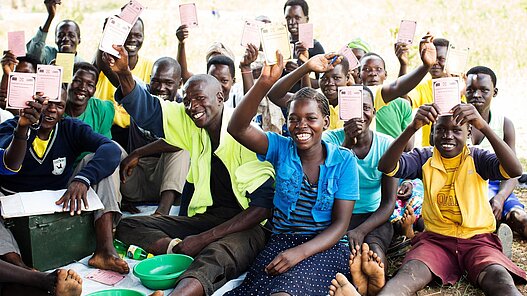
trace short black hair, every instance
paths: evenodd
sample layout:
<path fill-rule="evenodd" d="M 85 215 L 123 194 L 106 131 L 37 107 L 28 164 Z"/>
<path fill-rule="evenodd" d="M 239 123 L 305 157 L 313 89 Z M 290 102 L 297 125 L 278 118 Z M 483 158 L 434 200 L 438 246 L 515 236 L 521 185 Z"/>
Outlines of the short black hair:
<path fill-rule="evenodd" d="M 288 6 L 293 6 L 297 5 L 301 7 L 303 12 L 306 17 L 309 15 L 309 7 L 306 1 L 304 0 L 288 0 L 284 5 L 284 14 L 287 7 Z"/>
<path fill-rule="evenodd" d="M 60 21 L 57 25 L 55 30 L 55 34 L 56 36 L 59 29 L 59 27 L 65 24 L 74 24 L 76 28 L 77 38 L 81 39 L 80 38 L 80 27 L 74 20 L 67 19 Z"/>
<path fill-rule="evenodd" d="M 17 57 L 17 61 L 18 59 L 19 63 L 22 62 L 28 63 L 32 65 L 36 73 L 37 67 L 37 65 L 40 64 L 40 61 L 33 56 L 29 55 L 25 55 L 27 56 Z"/>
<path fill-rule="evenodd" d="M 494 72 L 494 71 L 487 67 L 483 66 L 476 66 L 467 71 L 467 76 L 471 74 L 486 74 L 490 76 L 494 87 L 496 87 L 497 82 L 497 78 L 495 73 Z"/>
<path fill-rule="evenodd" d="M 340 64 L 342 68 L 344 74 L 347 75 L 349 71 L 349 63 L 348 59 L 344 56 L 343 55 L 340 63 Z"/>
<path fill-rule="evenodd" d="M 363 91 L 367 91 L 365 92 L 369 93 L 372 103 L 372 106 L 374 106 L 375 102 L 374 103 L 375 98 L 372 91 L 371 90 L 368 86 L 364 85 L 362 85 L 363 87 Z"/>
<path fill-rule="evenodd" d="M 439 47 L 448 47 L 449 45 L 449 40 L 448 40 L 444 38 L 434 38 L 433 42 L 434 46 Z"/>
<path fill-rule="evenodd" d="M 366 58 L 372 56 L 377 57 L 381 60 L 383 64 L 384 70 L 386 70 L 386 65 L 384 59 L 378 54 L 373 52 L 369 52 L 365 54 L 361 59 L 361 61 Z"/>
<path fill-rule="evenodd" d="M 308 100 L 312 100 L 316 102 L 318 107 L 321 112 L 323 116 L 330 116 L 330 111 L 329 102 L 327 98 L 320 92 L 312 88 L 308 87 L 304 87 L 295 93 L 287 102 L 287 108 L 289 111 L 290 106 L 293 101 Z"/>
<path fill-rule="evenodd" d="M 229 67 L 229 71 L 233 79 L 235 76 L 235 70 L 234 61 L 230 58 L 226 56 L 222 55 L 221 55 L 210 58 L 207 64 L 207 73 L 212 65 L 225 65 Z"/>
<path fill-rule="evenodd" d="M 173 68 L 177 76 L 181 78 L 181 67 L 179 63 L 175 59 L 171 57 L 166 56 L 160 58 L 155 61 L 153 66 L 152 69 L 152 74 L 154 69 L 158 67 L 165 66 L 172 68 Z"/>
<path fill-rule="evenodd" d="M 76 72 L 80 70 L 82 70 L 93 73 L 95 78 L 95 84 L 97 84 L 98 80 L 98 74 L 99 72 L 97 68 L 93 65 L 87 62 L 78 62 L 74 64 L 73 70 L 73 74 L 74 76 Z"/>

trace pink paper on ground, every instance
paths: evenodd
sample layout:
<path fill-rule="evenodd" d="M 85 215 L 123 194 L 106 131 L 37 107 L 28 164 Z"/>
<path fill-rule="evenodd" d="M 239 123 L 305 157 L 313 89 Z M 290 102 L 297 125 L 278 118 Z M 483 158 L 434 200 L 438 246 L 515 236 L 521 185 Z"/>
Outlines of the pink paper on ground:
<path fill-rule="evenodd" d="M 241 42 L 241 46 L 247 47 L 248 44 L 252 44 L 259 48 L 260 46 L 260 26 L 261 22 L 253 20 L 245 20 L 243 29 Z"/>
<path fill-rule="evenodd" d="M 186 25 L 190 28 L 198 27 L 197 11 L 196 8 L 195 3 L 191 3 L 187 4 L 180 4 L 179 8 L 181 24 Z"/>
<path fill-rule="evenodd" d="M 338 53 L 341 55 L 342 55 L 347 58 L 349 65 L 349 70 L 354 70 L 354 69 L 359 67 L 360 65 L 360 63 L 354 54 L 352 50 L 352 49 L 347 46 L 345 46 L 341 48 Z"/>
<path fill-rule="evenodd" d="M 362 97 L 363 87 L 359 85 L 354 86 L 338 87 L 338 97 L 339 115 L 340 119 L 346 121 L 355 118 L 362 118 L 363 110 L 363 102 Z"/>
<path fill-rule="evenodd" d="M 309 23 L 298 24 L 299 30 L 299 41 L 302 42 L 305 48 L 313 48 L 314 46 L 313 28 L 313 24 Z"/>
<path fill-rule="evenodd" d="M 17 57 L 24 56 L 26 55 L 25 38 L 24 31 L 16 31 L 12 32 L 8 32 L 8 49 L 11 50 L 13 54 Z"/>
<path fill-rule="evenodd" d="M 397 43 L 412 44 L 416 29 L 416 22 L 414 21 L 402 20 L 400 26 L 396 42 Z"/>
<path fill-rule="evenodd" d="M 432 79 L 433 96 L 434 98 L 434 103 L 438 106 L 440 115 L 445 115 L 449 114 L 450 110 L 457 105 L 461 103 L 460 85 L 457 77 L 448 77 L 444 78 Z"/>
<path fill-rule="evenodd" d="M 113 286 L 118 283 L 125 278 L 125 275 L 123 275 L 113 271 L 103 270 L 99 270 L 99 269 L 87 275 L 86 274 L 86 278 L 103 284 Z"/>
<path fill-rule="evenodd" d="M 132 25 L 134 25 L 144 8 L 144 6 L 136 0 L 131 0 L 125 7 L 121 12 L 119 16 L 121 19 L 127 22 Z"/>

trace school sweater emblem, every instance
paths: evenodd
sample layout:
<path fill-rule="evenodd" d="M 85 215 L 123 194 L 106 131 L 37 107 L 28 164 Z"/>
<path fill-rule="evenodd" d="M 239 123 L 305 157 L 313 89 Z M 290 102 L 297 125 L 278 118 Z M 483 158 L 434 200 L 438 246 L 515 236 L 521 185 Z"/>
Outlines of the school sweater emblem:
<path fill-rule="evenodd" d="M 64 157 L 62 158 L 58 158 L 53 160 L 53 169 L 52 174 L 56 175 L 60 175 L 63 173 L 66 166 L 66 158 Z"/>

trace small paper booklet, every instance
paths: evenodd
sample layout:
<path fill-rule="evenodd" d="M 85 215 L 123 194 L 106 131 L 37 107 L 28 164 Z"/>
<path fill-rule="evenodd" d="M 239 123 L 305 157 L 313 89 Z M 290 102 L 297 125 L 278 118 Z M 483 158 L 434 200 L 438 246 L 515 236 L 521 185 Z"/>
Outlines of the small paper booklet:
<path fill-rule="evenodd" d="M 27 107 L 26 102 L 33 100 L 33 96 L 36 92 L 36 85 L 37 75 L 34 73 L 29 73 L 11 72 L 9 74 L 8 81 L 7 104 L 7 108 L 12 109 L 23 109 Z"/>
<path fill-rule="evenodd" d="M 266 61 L 268 65 L 273 65 L 277 63 L 276 55 L 276 51 L 279 50 L 283 57 L 284 61 L 291 60 L 293 57 L 290 44 L 287 26 L 286 24 L 278 24 L 267 24 L 261 27 L 260 29 L 262 44 Z"/>
<path fill-rule="evenodd" d="M 314 47 L 314 35 L 313 31 L 314 31 L 312 23 L 304 23 L 298 25 L 299 31 L 299 41 L 303 43 L 304 47 L 308 49 Z"/>
<path fill-rule="evenodd" d="M 85 276 L 86 278 L 106 285 L 113 286 L 114 286 L 125 278 L 126 276 L 118 273 L 114 271 L 104 270 L 103 270 L 98 269 Z"/>
<path fill-rule="evenodd" d="M 133 25 L 123 20 L 116 16 L 110 16 L 105 26 L 99 47 L 100 50 L 108 53 L 114 56 L 120 57 L 118 53 L 112 46 L 113 44 L 118 45 L 122 45 L 124 44 L 131 29 Z"/>
<path fill-rule="evenodd" d="M 410 45 L 413 43 L 417 23 L 414 21 L 406 20 L 402 20 L 399 29 L 397 38 L 396 43 L 402 43 Z"/>
<path fill-rule="evenodd" d="M 339 115 L 340 119 L 346 121 L 355 118 L 362 118 L 363 112 L 363 85 L 353 85 L 355 86 L 338 87 L 338 97 Z"/>
<path fill-rule="evenodd" d="M 460 86 L 459 78 L 455 77 L 447 77 L 445 78 L 432 79 L 432 81 L 434 102 L 439 108 L 440 115 L 448 115 L 451 109 L 457 105 L 461 103 Z"/>
<path fill-rule="evenodd" d="M 453 74 L 460 75 L 464 73 L 466 69 L 467 61 L 468 63 L 469 48 L 463 48 L 457 47 L 451 43 L 450 43 L 448 48 L 445 65 L 445 69 L 448 73 Z"/>
<path fill-rule="evenodd" d="M 71 53 L 57 53 L 56 59 L 55 61 L 55 65 L 63 67 L 62 77 L 62 81 L 65 83 L 72 83 L 73 71 L 75 54 Z"/>
<path fill-rule="evenodd" d="M 181 25 L 187 25 L 188 28 L 194 28 L 198 27 L 198 24 L 197 11 L 195 3 L 189 3 L 185 4 L 181 4 L 179 5 L 179 9 Z"/>
<path fill-rule="evenodd" d="M 66 189 L 53 191 L 51 190 L 44 190 L 40 191 L 19 193 L 3 197 L 0 197 L 1 209 L 2 218 L 9 218 L 29 216 L 34 215 L 51 214 L 57 212 L 62 212 L 62 205 L 56 205 L 55 202 L 61 198 L 66 191 Z M 93 189 L 90 187 L 87 193 L 88 209 L 84 209 L 84 205 L 81 211 L 93 211 L 105 208 L 104 207 L 99 198 Z"/>
<path fill-rule="evenodd" d="M 249 43 L 255 45 L 258 49 L 260 46 L 260 26 L 264 23 L 254 20 L 245 20 L 244 23 L 241 41 L 241 46 L 246 47 L 247 47 Z"/>
<path fill-rule="evenodd" d="M 46 98 L 47 97 L 49 101 L 56 102 L 61 100 L 62 78 L 63 68 L 60 66 L 48 65 L 44 65 L 38 64 L 37 69 L 36 92 L 42 92 Z"/>
<path fill-rule="evenodd" d="M 124 8 L 121 12 L 119 16 L 121 19 L 127 22 L 133 26 L 135 24 L 143 10 L 144 10 L 144 6 L 142 4 L 135 0 L 131 0 Z"/>
<path fill-rule="evenodd" d="M 8 49 L 12 51 L 13 54 L 17 57 L 25 56 L 26 54 L 25 37 L 24 31 L 15 31 L 11 32 L 8 32 Z"/>
<path fill-rule="evenodd" d="M 341 48 L 337 53 L 343 56 L 348 60 L 349 66 L 349 70 L 353 70 L 359 67 L 360 66 L 360 62 L 359 61 L 356 57 L 351 48 L 349 48 L 346 44 L 345 46 Z"/>

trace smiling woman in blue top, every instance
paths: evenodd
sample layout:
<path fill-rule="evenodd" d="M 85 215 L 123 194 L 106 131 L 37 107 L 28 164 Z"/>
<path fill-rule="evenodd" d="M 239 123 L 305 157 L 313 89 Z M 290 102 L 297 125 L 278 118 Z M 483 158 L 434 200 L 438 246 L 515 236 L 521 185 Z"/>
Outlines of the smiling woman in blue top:
<path fill-rule="evenodd" d="M 326 142 L 321 139 L 323 131 L 329 127 L 329 103 L 323 95 L 310 88 L 303 88 L 293 96 L 289 102 L 288 129 L 292 138 L 287 138 L 272 132 L 266 133 L 250 124 L 251 120 L 256 113 L 259 103 L 281 75 L 283 66 L 283 57 L 277 52 L 278 64 L 271 66 L 265 66 L 259 79 L 236 108 L 229 124 L 228 131 L 236 140 L 249 149 L 257 153 L 259 159 L 271 162 L 275 168 L 276 174 L 273 219 L 273 233 L 264 250 L 260 253 L 251 267 L 245 280 L 239 287 L 225 295 L 272 295 L 276 293 L 292 295 L 325 295 L 333 273 L 337 272 L 350 273 L 345 254 L 349 254 L 348 246 L 340 241 L 348 227 L 355 202 L 358 198 L 358 175 L 356 158 L 349 150 Z M 333 64 L 326 62 L 335 55 L 317 55 L 307 62 L 323 67 L 334 68 Z M 335 63 L 341 62 L 339 57 Z"/>

